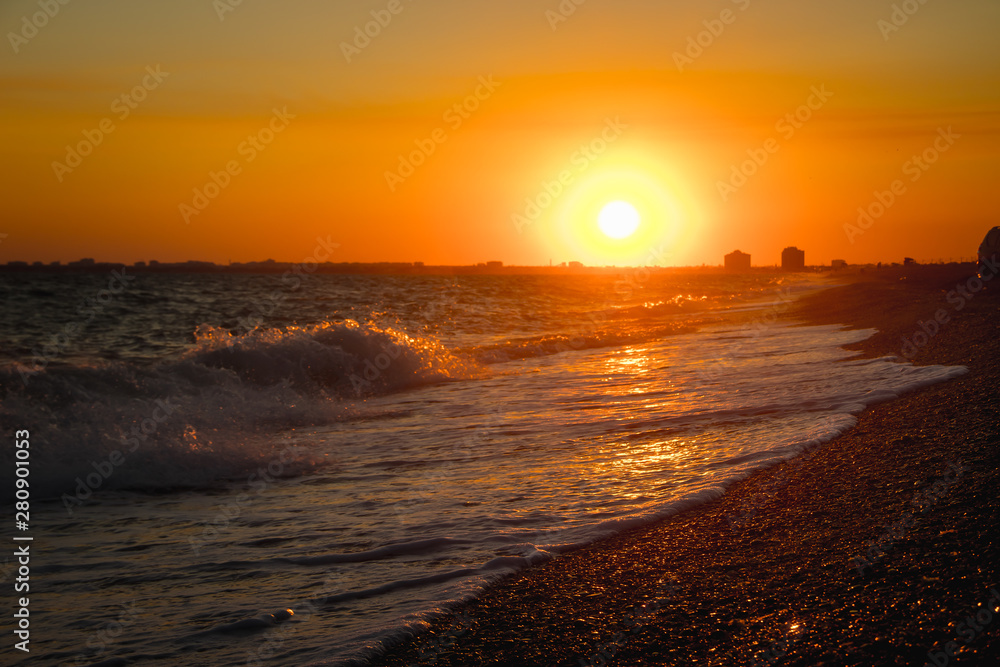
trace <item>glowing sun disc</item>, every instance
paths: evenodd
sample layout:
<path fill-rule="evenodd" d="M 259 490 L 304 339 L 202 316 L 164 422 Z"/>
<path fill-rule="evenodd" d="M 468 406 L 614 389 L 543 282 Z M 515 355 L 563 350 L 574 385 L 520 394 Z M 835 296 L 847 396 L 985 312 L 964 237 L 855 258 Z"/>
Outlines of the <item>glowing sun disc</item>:
<path fill-rule="evenodd" d="M 604 206 L 598 216 L 598 226 L 607 236 L 616 239 L 623 239 L 633 234 L 640 225 L 640 215 L 633 205 L 623 201 L 612 201 Z"/>

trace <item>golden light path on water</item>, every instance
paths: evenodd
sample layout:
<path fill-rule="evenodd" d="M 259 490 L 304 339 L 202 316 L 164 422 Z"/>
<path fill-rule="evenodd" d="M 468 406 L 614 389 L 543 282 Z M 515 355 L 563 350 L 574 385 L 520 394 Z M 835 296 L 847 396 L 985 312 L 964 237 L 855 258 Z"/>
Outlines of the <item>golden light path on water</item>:
<path fill-rule="evenodd" d="M 861 359 L 844 349 L 872 332 L 772 324 L 758 330 L 741 327 L 753 307 L 723 296 L 707 303 L 683 294 L 733 294 L 732 277 L 714 277 L 700 289 L 668 283 L 619 303 L 615 279 L 551 281 L 483 276 L 468 280 L 427 324 L 450 318 L 451 340 L 394 331 L 390 325 L 354 319 L 319 323 L 330 302 L 313 297 L 294 304 L 294 317 L 317 302 L 317 323 L 243 333 L 235 340 L 224 328 L 199 328 L 197 345 L 151 369 L 129 368 L 129 377 L 175 388 L 177 421 L 159 426 L 151 439 L 183 426 L 181 439 L 142 445 L 110 479 L 160 485 L 164 493 L 136 496 L 120 485 L 88 500 L 86 523 L 69 522 L 60 511 L 42 519 L 46 532 L 60 536 L 51 567 L 76 574 L 64 586 L 103 604 L 127 588 L 157 620 L 156 633 L 122 637 L 116 648 L 135 654 L 157 650 L 176 663 L 174 651 L 203 645 L 191 624 L 217 638 L 213 661 L 232 665 L 247 653 L 241 640 L 217 639 L 287 608 L 303 619 L 317 597 L 324 610 L 296 640 L 296 650 L 328 656 L 330 637 L 337 637 L 337 655 L 350 656 L 374 638 L 401 632 L 405 623 L 474 593 L 497 575 L 544 560 L 550 555 L 718 497 L 730 482 L 848 428 L 866 404 L 954 374 L 955 368 L 917 367 L 884 359 Z M 445 285 L 440 280 L 354 279 L 333 281 L 316 296 L 355 298 L 369 310 L 372 295 L 398 288 L 403 309 L 423 307 Z M 336 404 L 325 398 L 339 387 L 346 394 L 388 378 L 399 378 L 384 391 Z M 74 371 L 99 386 L 121 382 L 121 364 Z M 131 560 L 127 578 L 106 554 L 137 547 L 150 550 Z M 345 348 L 364 351 L 368 365 L 344 367 Z M 253 578 L 254 587 L 233 594 L 232 573 Z M 191 580 L 205 591 L 206 606 L 192 609 Z M 58 609 L 56 627 L 72 627 L 75 611 Z M 122 420 L 141 413 L 131 399 L 120 405 Z M 60 451 L 67 458 L 87 443 L 67 440 Z M 592 320 L 595 294 L 606 296 L 600 320 Z M 219 280 L 217 292 L 228 299 L 235 283 Z M 96 406 L 81 401 L 77 417 L 86 420 Z M 455 352 L 479 340 L 475 358 Z M 769 302 L 768 282 L 763 290 L 743 292 Z M 329 409 L 337 411 L 335 420 L 312 421 Z M 550 298 L 536 297 L 549 285 Z M 196 475 L 204 486 L 190 489 Z"/>

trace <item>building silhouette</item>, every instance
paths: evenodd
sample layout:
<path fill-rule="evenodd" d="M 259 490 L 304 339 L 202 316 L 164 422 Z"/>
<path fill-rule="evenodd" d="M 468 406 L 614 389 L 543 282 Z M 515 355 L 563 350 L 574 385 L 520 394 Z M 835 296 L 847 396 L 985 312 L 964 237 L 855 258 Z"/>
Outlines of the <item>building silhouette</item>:
<path fill-rule="evenodd" d="M 731 253 L 724 256 L 724 262 L 726 271 L 740 272 L 741 271 L 749 271 L 751 267 L 751 255 L 740 251 L 736 250 Z"/>
<path fill-rule="evenodd" d="M 793 246 L 785 248 L 782 252 L 782 270 L 789 271 L 803 271 L 805 268 L 805 252 Z"/>

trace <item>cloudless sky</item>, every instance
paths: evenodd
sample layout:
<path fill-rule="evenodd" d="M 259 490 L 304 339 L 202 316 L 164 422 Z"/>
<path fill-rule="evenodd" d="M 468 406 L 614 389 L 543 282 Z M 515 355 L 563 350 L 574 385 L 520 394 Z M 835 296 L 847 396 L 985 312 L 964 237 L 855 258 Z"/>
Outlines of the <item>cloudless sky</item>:
<path fill-rule="evenodd" d="M 9 0 L 0 4 L 0 132 L 3 160 L 0 260 L 69 261 L 87 256 L 103 261 L 305 259 L 322 236 L 340 244 L 332 260 L 532 264 L 576 260 L 591 264 L 719 264 L 735 248 L 751 253 L 755 264 L 774 264 L 787 244 L 805 249 L 808 263 L 886 261 L 970 257 L 987 229 L 1000 222 L 996 183 L 1000 164 L 1000 4 L 992 0 L 886 2 L 867 0 L 584 1 L 387 0 L 347 2 L 242 0 L 95 1 Z M 597 232 L 596 216 L 602 205 L 617 198 L 632 202 L 643 216 L 639 232 L 622 242 Z M 119 99 L 146 83 L 132 109 Z M 375 34 L 344 53 L 366 27 Z"/>

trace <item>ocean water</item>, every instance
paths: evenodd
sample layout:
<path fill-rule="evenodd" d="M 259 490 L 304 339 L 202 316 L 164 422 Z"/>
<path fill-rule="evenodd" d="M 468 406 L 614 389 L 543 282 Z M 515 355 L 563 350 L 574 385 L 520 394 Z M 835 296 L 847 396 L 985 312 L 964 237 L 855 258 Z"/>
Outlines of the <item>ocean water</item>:
<path fill-rule="evenodd" d="M 295 282 L 276 276 L 138 274 L 116 282 L 108 275 L 0 274 L 0 418 L 6 439 L 26 428 L 31 441 L 31 650 L 25 665 L 336 665 L 370 656 L 382 643 L 419 628 L 449 604 L 476 594 L 495 577 L 621 530 L 708 501 L 756 468 L 787 458 L 845 432 L 865 406 L 965 372 L 961 367 L 917 367 L 892 359 L 862 359 L 842 347 L 874 333 L 833 326 L 802 326 L 787 319 L 790 301 L 824 285 L 817 277 L 756 274 L 751 276 L 695 275 L 626 270 L 619 276 L 307 276 Z M 3 448 L 2 488 L 13 489 L 14 448 Z M 0 566 L 5 586 L 17 576 L 11 555 Z"/>

